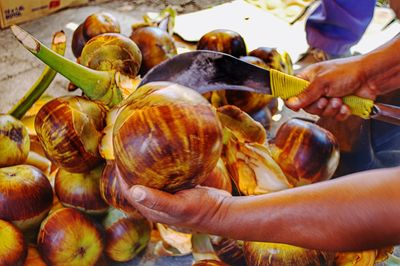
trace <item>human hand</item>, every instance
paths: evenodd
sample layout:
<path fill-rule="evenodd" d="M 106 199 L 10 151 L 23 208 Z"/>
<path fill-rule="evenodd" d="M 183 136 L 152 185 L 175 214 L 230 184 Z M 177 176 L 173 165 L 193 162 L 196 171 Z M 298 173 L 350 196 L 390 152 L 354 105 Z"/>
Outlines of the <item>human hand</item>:
<path fill-rule="evenodd" d="M 390 8 L 393 10 L 396 15 L 397 19 L 398 18 L 400 17 L 400 1 L 398 0 L 390 0 L 389 3 Z"/>
<path fill-rule="evenodd" d="M 299 73 L 297 77 L 310 81 L 310 84 L 304 92 L 295 97 L 290 98 L 286 101 L 286 105 L 290 108 L 296 111 L 302 108 L 307 112 L 321 116 L 329 117 L 333 117 L 340 121 L 347 119 L 351 115 L 351 111 L 349 107 L 343 103 L 341 97 L 349 95 L 355 95 L 374 100 L 376 97 L 376 89 L 368 84 L 364 76 L 362 63 L 357 56 L 349 58 L 326 61 L 311 65 Z"/>
<path fill-rule="evenodd" d="M 144 216 L 151 221 L 175 226 L 186 229 L 190 229 L 201 232 L 212 232 L 216 230 L 213 227 L 221 223 L 227 213 L 232 197 L 228 192 L 212 188 L 198 186 L 192 189 L 183 190 L 173 194 L 150 188 L 143 186 L 133 186 L 130 189 L 120 176 L 119 178 L 123 192 L 127 200 Z"/>

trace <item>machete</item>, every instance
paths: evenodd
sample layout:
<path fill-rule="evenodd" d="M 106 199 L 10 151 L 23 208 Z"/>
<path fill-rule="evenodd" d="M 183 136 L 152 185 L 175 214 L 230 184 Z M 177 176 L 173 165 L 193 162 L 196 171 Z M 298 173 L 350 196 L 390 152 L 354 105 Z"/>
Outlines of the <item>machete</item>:
<path fill-rule="evenodd" d="M 150 70 L 143 78 L 139 86 L 156 81 L 168 81 L 183 85 L 193 89 L 201 93 L 217 90 L 239 90 L 273 95 L 281 98 L 285 100 L 299 94 L 306 89 L 309 84 L 308 81 L 271 69 L 267 70 L 254 65 L 250 64 L 228 54 L 213 51 L 199 50 L 179 54 L 161 63 Z M 353 114 L 366 119 L 372 118 L 395 124 L 400 126 L 400 107 L 376 103 L 371 100 L 352 95 L 341 98 L 343 102 L 349 106 Z"/>

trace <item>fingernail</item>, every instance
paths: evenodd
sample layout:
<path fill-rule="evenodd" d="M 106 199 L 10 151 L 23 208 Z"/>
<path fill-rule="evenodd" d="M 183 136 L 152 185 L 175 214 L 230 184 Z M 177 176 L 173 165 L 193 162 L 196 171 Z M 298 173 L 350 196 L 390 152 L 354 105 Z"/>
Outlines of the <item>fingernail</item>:
<path fill-rule="evenodd" d="M 146 196 L 146 193 L 142 188 L 136 187 L 132 190 L 131 194 L 133 198 L 136 202 L 140 202 L 144 200 Z"/>
<path fill-rule="evenodd" d="M 287 101 L 289 105 L 291 105 L 296 106 L 300 104 L 300 101 L 298 97 L 292 97 L 287 100 L 289 101 Z"/>
<path fill-rule="evenodd" d="M 347 112 L 347 108 L 344 107 L 346 106 L 342 106 L 340 110 L 340 113 L 343 114 L 347 114 L 348 110 Z"/>

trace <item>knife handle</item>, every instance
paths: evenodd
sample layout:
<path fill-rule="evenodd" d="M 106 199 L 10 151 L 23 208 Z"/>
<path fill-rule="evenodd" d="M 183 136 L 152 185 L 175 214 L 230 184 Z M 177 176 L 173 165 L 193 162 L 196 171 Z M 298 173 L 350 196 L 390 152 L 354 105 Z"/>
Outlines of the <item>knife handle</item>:
<path fill-rule="evenodd" d="M 271 92 L 274 97 L 279 97 L 285 100 L 291 97 L 296 96 L 303 92 L 308 86 L 311 82 L 284 73 L 270 68 L 270 76 Z M 365 119 L 369 119 L 374 103 L 372 100 L 353 95 L 352 95 L 342 97 L 343 102 L 348 105 L 353 115 L 356 115 Z"/>
<path fill-rule="evenodd" d="M 373 109 L 371 114 L 371 118 L 372 118 L 396 125 L 400 126 L 400 107 L 398 106 L 391 105 L 379 103 L 376 103 Z"/>

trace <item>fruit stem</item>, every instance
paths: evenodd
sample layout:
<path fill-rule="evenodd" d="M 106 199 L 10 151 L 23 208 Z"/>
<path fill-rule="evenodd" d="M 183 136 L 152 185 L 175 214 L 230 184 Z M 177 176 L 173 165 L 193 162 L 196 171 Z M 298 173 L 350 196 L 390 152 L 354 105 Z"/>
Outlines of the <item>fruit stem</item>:
<path fill-rule="evenodd" d="M 82 90 L 86 96 L 93 100 L 99 100 L 112 106 L 122 100 L 122 95 L 116 87 L 115 80 L 115 71 L 99 71 L 88 68 L 59 55 L 41 43 L 31 35 L 18 26 L 12 25 L 11 29 L 16 38 L 20 41 L 20 43 L 34 55 L 50 67 L 68 79 Z M 116 88 L 118 92 L 114 92 Z"/>
<path fill-rule="evenodd" d="M 11 109 L 8 113 L 17 119 L 21 119 L 32 106 L 40 97 L 46 90 L 55 77 L 57 72 L 50 68 L 51 67 L 46 66 L 41 75 L 38 79 L 26 93 Z M 64 55 L 66 48 L 66 37 L 63 31 L 59 31 L 53 35 L 52 44 L 52 50 L 56 52 L 57 54 Z"/>

